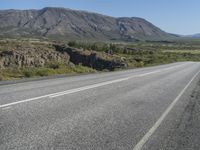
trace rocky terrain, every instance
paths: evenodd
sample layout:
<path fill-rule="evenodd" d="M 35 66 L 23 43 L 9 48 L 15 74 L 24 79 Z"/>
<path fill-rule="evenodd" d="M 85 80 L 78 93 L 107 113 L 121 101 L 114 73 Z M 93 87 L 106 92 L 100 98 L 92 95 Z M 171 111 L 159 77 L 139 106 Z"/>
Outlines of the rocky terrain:
<path fill-rule="evenodd" d="M 55 44 L 50 46 L 50 48 L 47 48 L 47 45 L 44 45 L 44 49 L 36 45 L 28 47 L 26 46 L 21 45 L 20 47 L 16 47 L 6 50 L 0 51 L 0 69 L 14 68 L 18 68 L 41 67 L 45 67 L 49 65 L 61 64 L 64 65 L 80 65 L 89 67 L 98 70 L 103 70 L 105 69 L 112 70 L 116 68 L 120 68 L 125 67 L 127 66 L 125 62 L 120 59 L 120 57 L 117 57 L 106 53 L 102 53 L 93 51 L 77 49 L 76 48 L 72 48 L 66 45 L 55 45 Z"/>
<path fill-rule="evenodd" d="M 84 66 L 86 66 L 99 70 L 107 69 L 109 70 L 113 70 L 116 68 L 126 68 L 127 66 L 126 62 L 124 61 L 119 57 L 114 56 L 106 53 L 102 53 L 93 51 L 85 50 L 80 50 L 72 48 L 65 46 L 55 45 L 56 49 L 57 50 L 65 54 L 66 53 L 70 55 L 70 61 L 75 64 L 77 65 L 80 64 Z"/>
<path fill-rule="evenodd" d="M 144 39 L 154 39 L 171 38 L 176 36 L 165 32 L 160 29 L 149 22 L 141 18 L 131 17 L 133 18 L 116 18 L 99 14 L 62 8 L 52 8 L 48 7 L 40 10 L 0 10 L 0 37 L 20 37 L 22 36 L 27 37 L 31 37 L 35 36 L 52 38 L 57 39 L 67 39 L 90 40 L 96 40 L 105 41 L 109 40 L 116 41 L 132 41 Z"/>
<path fill-rule="evenodd" d="M 42 51 L 35 49 L 29 48 L 24 51 L 22 50 L 12 50 L 4 51 L 0 53 L 0 69 L 10 68 L 14 68 L 31 67 L 43 67 L 47 64 L 52 62 L 56 62 L 63 63 L 67 65 L 69 62 L 69 55 L 66 53 L 61 53 L 51 50 L 53 51 Z"/>

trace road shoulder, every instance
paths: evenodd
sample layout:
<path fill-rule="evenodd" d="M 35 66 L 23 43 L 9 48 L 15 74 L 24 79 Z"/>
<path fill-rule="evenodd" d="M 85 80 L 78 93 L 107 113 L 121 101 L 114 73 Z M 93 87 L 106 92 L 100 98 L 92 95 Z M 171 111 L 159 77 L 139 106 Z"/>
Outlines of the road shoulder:
<path fill-rule="evenodd" d="M 188 90 L 184 94 L 176 105 L 159 128 L 151 138 L 145 145 L 143 149 L 146 150 L 179 150 L 199 150 L 200 145 L 199 141 L 200 137 L 200 87 L 200 76 L 198 76 Z"/>

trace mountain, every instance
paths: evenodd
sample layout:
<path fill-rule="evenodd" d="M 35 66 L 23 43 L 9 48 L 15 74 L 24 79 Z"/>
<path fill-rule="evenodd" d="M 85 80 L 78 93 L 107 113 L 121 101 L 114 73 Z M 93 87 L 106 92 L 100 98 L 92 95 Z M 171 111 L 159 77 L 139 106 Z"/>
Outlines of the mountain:
<path fill-rule="evenodd" d="M 127 17 L 117 18 L 89 12 L 84 11 L 80 11 L 62 8 L 47 7 L 40 10 L 0 10 L 0 37 L 32 37 L 34 36 L 54 38 L 56 39 L 61 38 L 69 39 L 86 40 L 106 40 L 127 41 L 131 41 L 145 39 L 158 39 L 171 38 L 175 36 L 165 32 L 160 29 L 144 19 L 140 18 L 133 17 L 129 18 Z"/>
<path fill-rule="evenodd" d="M 195 38 L 200 38 L 200 32 L 199 34 L 195 34 L 190 36 L 190 37 Z"/>
<path fill-rule="evenodd" d="M 180 37 L 191 38 L 200 38 L 200 33 L 196 34 L 190 35 L 183 35 Z"/>

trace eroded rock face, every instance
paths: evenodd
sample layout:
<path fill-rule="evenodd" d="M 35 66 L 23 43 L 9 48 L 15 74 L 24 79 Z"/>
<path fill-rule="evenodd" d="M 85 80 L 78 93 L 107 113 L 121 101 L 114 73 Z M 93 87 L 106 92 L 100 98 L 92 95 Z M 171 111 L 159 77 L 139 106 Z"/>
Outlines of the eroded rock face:
<path fill-rule="evenodd" d="M 77 65 L 80 64 L 84 66 L 87 66 L 93 68 L 97 70 L 103 70 L 105 69 L 112 70 L 116 68 L 120 68 L 127 67 L 127 63 L 120 58 L 112 56 L 112 55 L 105 53 L 101 53 L 93 51 L 84 50 L 80 50 L 73 48 L 69 47 L 62 45 L 64 46 L 55 45 L 57 51 L 63 52 L 67 52 L 70 56 L 70 61 L 75 64 Z"/>
<path fill-rule="evenodd" d="M 56 51 L 43 51 L 35 49 L 33 49 L 29 48 L 31 49 L 22 50 L 18 50 L 6 51 L 0 52 L 0 69 L 8 68 L 12 68 L 31 67 L 41 67 L 45 66 L 45 64 L 52 62 L 58 62 L 68 64 L 69 62 L 70 57 L 69 56 L 66 52 L 61 53 Z"/>
<path fill-rule="evenodd" d="M 38 46 L 33 46 L 33 45 L 28 47 L 21 45 L 18 49 L 15 45 L 13 49 L 14 50 L 5 50 L 1 52 L 0 53 L 0 69 L 12 68 L 35 67 L 48 67 L 53 64 L 63 64 L 72 66 L 73 65 L 81 65 L 85 66 L 90 67 L 97 70 L 102 70 L 106 69 L 109 70 L 113 70 L 116 68 L 122 68 L 127 66 L 127 64 L 124 60 L 119 57 L 114 56 L 111 54 L 100 52 L 86 50 L 82 50 L 74 48 L 72 48 L 66 45 L 62 45 L 56 44 L 58 45 L 51 45 L 49 49 L 47 45 L 43 45 L 42 48 Z"/>

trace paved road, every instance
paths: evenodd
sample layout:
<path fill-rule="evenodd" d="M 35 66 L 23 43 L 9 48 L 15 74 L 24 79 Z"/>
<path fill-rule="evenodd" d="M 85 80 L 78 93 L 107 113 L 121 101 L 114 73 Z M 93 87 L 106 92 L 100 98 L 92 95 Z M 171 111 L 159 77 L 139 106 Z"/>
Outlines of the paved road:
<path fill-rule="evenodd" d="M 70 77 L 27 82 L 0 86 L 0 150 L 41 150 L 123 150 L 172 150 L 176 149 L 181 150 L 199 150 L 200 129 L 200 72 L 200 63 L 188 62 L 177 63 L 146 68 L 114 72 Z"/>

